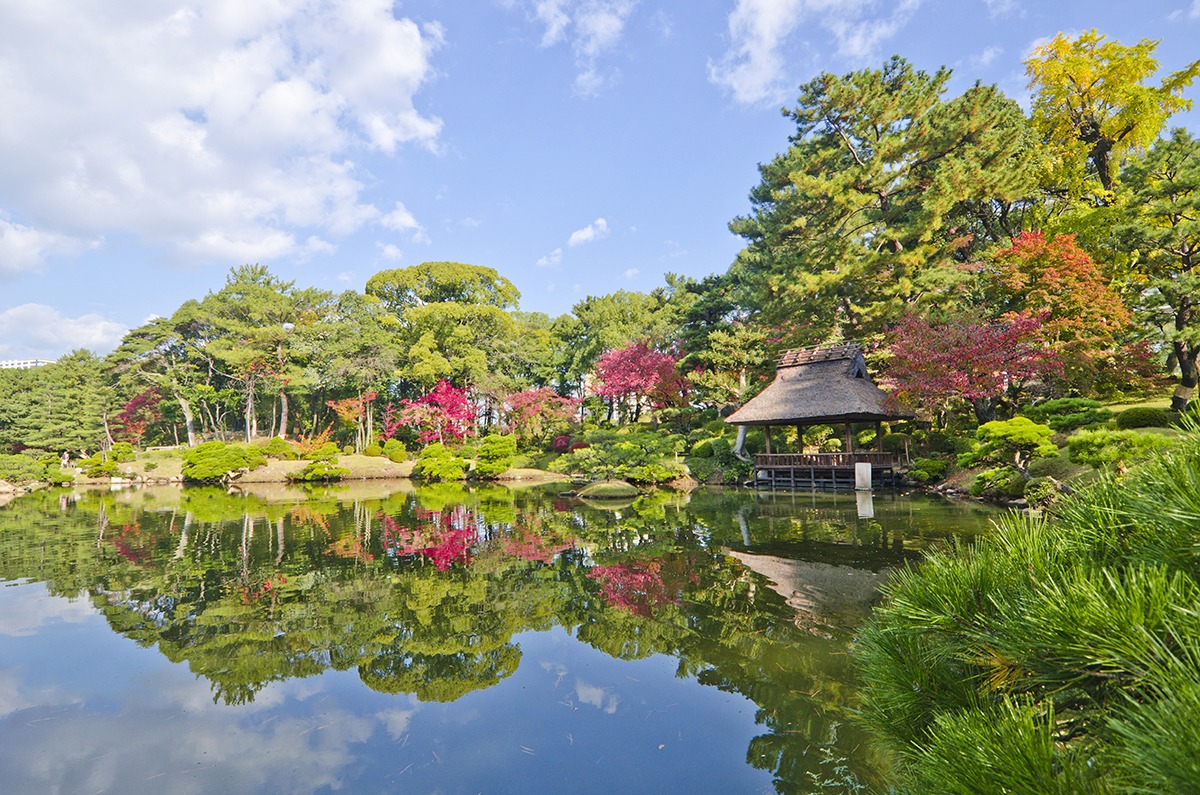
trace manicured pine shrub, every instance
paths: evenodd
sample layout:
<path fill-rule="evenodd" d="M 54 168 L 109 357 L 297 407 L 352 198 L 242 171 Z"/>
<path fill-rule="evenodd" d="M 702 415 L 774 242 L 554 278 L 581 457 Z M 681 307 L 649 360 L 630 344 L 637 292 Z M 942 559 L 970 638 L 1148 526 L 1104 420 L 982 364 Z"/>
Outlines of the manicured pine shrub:
<path fill-rule="evenodd" d="M 1174 414 L 1167 409 L 1142 406 L 1129 408 L 1116 415 L 1115 422 L 1117 427 L 1124 430 L 1148 427 L 1168 427 L 1174 419 Z"/>
<path fill-rule="evenodd" d="M 517 449 L 515 435 L 504 435 L 490 434 L 481 441 L 476 457 L 475 473 L 478 478 L 494 478 L 511 468 Z"/>
<path fill-rule="evenodd" d="M 467 468 L 467 462 L 438 441 L 426 446 L 419 454 L 414 469 L 413 474 L 420 479 L 433 481 L 442 480 L 461 480 Z"/>
<path fill-rule="evenodd" d="M 265 448 L 265 452 L 268 457 L 285 460 L 295 460 L 299 457 L 299 453 L 291 443 L 279 436 L 275 436 L 270 439 Z"/>
<path fill-rule="evenodd" d="M 254 469 L 267 463 L 266 457 L 261 449 L 248 445 L 233 445 L 218 441 L 209 441 L 201 444 L 184 452 L 182 474 L 186 481 L 212 484 L 221 482 L 228 473 L 242 469 Z"/>
<path fill-rule="evenodd" d="M 398 463 L 406 460 L 407 454 L 407 449 L 402 441 L 393 438 L 386 441 L 383 447 L 383 455 L 393 462 Z"/>

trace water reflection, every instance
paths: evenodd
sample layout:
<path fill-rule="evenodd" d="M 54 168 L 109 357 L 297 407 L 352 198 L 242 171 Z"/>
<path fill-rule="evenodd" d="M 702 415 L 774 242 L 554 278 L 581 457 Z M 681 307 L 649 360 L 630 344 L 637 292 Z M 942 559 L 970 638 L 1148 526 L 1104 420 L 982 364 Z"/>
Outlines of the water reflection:
<path fill-rule="evenodd" d="M 454 711 L 503 697 L 545 736 L 584 738 L 578 710 L 591 711 L 594 720 L 624 719 L 616 735 L 596 733 L 589 743 L 613 756 L 596 789 L 643 789 L 654 774 L 681 786 L 684 765 L 702 771 L 727 739 L 719 734 L 684 758 L 630 765 L 636 750 L 621 741 L 652 725 L 664 737 L 704 734 L 711 710 L 752 703 L 755 731 L 741 742 L 744 773 L 725 771 L 729 786 L 744 788 L 762 770 L 780 792 L 806 792 L 830 772 L 822 758 L 846 759 L 861 778 L 871 780 L 875 761 L 846 717 L 854 689 L 844 652 L 853 626 L 866 613 L 886 572 L 939 537 L 982 528 L 987 517 L 905 500 L 877 499 L 868 518 L 852 494 L 778 498 L 731 491 L 658 496 L 623 505 L 588 506 L 536 491 L 472 490 L 455 485 L 390 492 L 367 486 L 303 494 L 275 487 L 257 493 L 187 490 L 32 495 L 0 511 L 0 580 L 42 582 L 48 594 L 75 602 L 24 597 L 31 605 L 1 611 L 0 633 L 39 635 L 37 659 L 61 653 L 53 642 L 86 648 L 111 642 L 66 632 L 85 597 L 117 634 L 187 667 L 209 691 L 211 704 L 188 731 L 218 731 L 223 709 L 274 709 L 283 693 L 291 707 L 269 720 L 323 732 L 335 717 L 341 733 L 324 772 L 310 771 L 313 791 L 346 783 L 336 766 L 359 745 L 404 742 L 414 714 L 436 703 Z M 393 701 L 355 709 L 362 692 L 344 695 L 335 715 L 319 715 L 302 694 L 305 680 L 316 690 L 347 687 L 348 676 Z M 480 713 L 447 712 L 439 734 L 484 749 L 495 727 L 464 730 Z M 519 790 L 517 769 L 511 759 L 478 773 L 503 790 Z M 571 766 L 526 742 L 520 763 L 549 772 Z M 453 791 L 475 787 L 470 776 L 429 768 L 431 786 Z M 42 701 L 12 700 L 2 714 L 45 712 L 63 701 L 57 696 Z M 385 770 L 356 759 L 358 783 L 384 790 Z M 518 681 L 544 695 L 526 702 L 494 686 Z M 68 704 L 103 702 L 112 695 L 95 690 L 65 698 Z M 161 718 L 172 695 L 154 690 L 152 714 Z M 637 676 L 674 678 L 676 685 L 640 684 Z M 38 686 L 60 692 L 65 684 L 51 677 Z M 682 687 L 673 703 L 659 697 Z"/>

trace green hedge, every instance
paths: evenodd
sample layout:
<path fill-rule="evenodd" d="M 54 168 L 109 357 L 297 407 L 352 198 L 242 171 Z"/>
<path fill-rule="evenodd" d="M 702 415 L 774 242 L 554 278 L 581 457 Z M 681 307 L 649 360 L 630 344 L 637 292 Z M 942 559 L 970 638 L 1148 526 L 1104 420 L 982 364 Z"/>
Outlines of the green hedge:
<path fill-rule="evenodd" d="M 1164 408 L 1144 407 L 1133 407 L 1120 412 L 1116 417 L 1115 422 L 1118 428 L 1125 430 L 1147 427 L 1166 427 L 1170 425 L 1175 417 L 1174 413 Z"/>

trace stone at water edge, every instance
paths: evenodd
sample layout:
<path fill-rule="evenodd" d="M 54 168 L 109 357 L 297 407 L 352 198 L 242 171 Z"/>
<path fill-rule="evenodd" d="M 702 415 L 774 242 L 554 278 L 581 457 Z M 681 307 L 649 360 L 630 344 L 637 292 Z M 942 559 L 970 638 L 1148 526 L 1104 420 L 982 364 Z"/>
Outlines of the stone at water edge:
<path fill-rule="evenodd" d="M 634 485 L 622 480 L 609 480 L 592 483 L 584 487 L 577 492 L 577 496 L 584 498 L 597 499 L 626 499 L 637 496 L 640 492 Z"/>

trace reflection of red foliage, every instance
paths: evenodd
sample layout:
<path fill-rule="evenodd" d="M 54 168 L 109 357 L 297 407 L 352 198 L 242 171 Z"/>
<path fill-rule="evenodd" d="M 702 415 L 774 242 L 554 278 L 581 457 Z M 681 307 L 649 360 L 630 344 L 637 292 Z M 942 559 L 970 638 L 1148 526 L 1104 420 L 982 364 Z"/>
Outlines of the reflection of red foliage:
<path fill-rule="evenodd" d="M 252 601 L 257 601 L 265 595 L 271 595 L 273 604 L 279 588 L 287 583 L 286 575 L 280 574 L 276 582 L 274 574 L 263 582 L 257 589 L 250 586 L 244 586 L 242 590 L 242 600 L 243 604 L 248 604 Z"/>
<path fill-rule="evenodd" d="M 665 558 L 649 560 L 632 560 L 610 566 L 595 566 L 587 573 L 588 577 L 600 583 L 602 596 L 610 605 L 644 617 L 650 617 L 654 607 L 664 604 L 681 604 L 684 586 L 699 582 L 698 574 L 689 571 L 685 561 Z"/>
<path fill-rule="evenodd" d="M 451 520 L 446 527 L 440 524 L 441 514 L 431 514 L 435 522 L 415 529 L 401 526 L 394 518 L 382 514 L 380 518 L 384 526 L 383 544 L 388 556 L 410 556 L 419 555 L 431 560 L 439 571 L 447 571 L 454 562 L 469 564 L 471 548 L 478 540 L 475 528 L 460 517 L 455 521 L 455 514 L 460 512 L 457 508 L 450 516 Z"/>
<path fill-rule="evenodd" d="M 575 546 L 574 540 L 570 539 L 566 540 L 545 536 L 529 528 L 522 528 L 515 531 L 505 539 L 504 546 L 505 553 L 533 562 L 549 563 L 558 554 Z"/>
<path fill-rule="evenodd" d="M 145 538 L 142 533 L 139 524 L 135 523 L 131 525 L 123 525 L 120 534 L 109 538 L 112 544 L 120 554 L 132 563 L 139 564 L 150 559 L 152 552 L 153 540 Z"/>
<path fill-rule="evenodd" d="M 361 561 L 369 561 L 374 559 L 373 555 L 365 550 L 360 540 L 354 536 L 345 536 L 335 540 L 329 544 L 328 551 L 336 556 Z"/>

